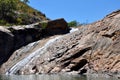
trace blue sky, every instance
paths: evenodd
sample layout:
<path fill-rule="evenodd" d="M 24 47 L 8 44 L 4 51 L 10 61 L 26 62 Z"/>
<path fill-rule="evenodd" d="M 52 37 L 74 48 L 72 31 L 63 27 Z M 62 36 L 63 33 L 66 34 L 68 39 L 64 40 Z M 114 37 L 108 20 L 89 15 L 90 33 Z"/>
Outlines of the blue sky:
<path fill-rule="evenodd" d="M 103 18 L 108 14 L 116 10 L 120 9 L 120 0 L 30 0 L 30 1 L 29 5 L 45 14 L 47 17 L 53 20 L 54 19 L 60 18 L 64 18 L 67 22 L 75 20 L 81 23 L 87 23 L 85 22 L 89 23 L 93 22 L 97 20 L 99 20 Z"/>

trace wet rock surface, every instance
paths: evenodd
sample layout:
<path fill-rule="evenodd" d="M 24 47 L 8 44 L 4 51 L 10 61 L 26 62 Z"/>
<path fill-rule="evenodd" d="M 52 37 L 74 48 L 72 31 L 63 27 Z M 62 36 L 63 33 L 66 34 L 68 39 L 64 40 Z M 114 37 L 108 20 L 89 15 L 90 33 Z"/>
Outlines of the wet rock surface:
<path fill-rule="evenodd" d="M 49 37 L 55 34 L 57 35 L 58 34 L 64 34 L 69 32 L 69 27 L 67 26 L 67 22 L 63 19 L 59 19 L 57 20 L 52 20 L 47 23 L 49 24 L 44 30 L 42 27 L 39 23 L 32 24 L 28 25 L 14 26 L 8 27 L 8 28 L 4 26 L 5 27 L 0 26 L 0 65 L 9 59 L 9 58 L 14 51 L 24 46 L 25 46 L 30 43 L 33 42 L 37 41 L 41 39 Z M 52 24 L 53 26 L 54 27 L 55 27 L 53 30 L 51 25 Z M 51 35 L 48 31 L 50 30 L 52 33 Z M 59 27 L 63 26 L 62 29 Z M 53 24 L 51 23 L 55 23 L 56 24 Z M 60 30 L 59 31 L 59 32 L 56 31 Z"/>
<path fill-rule="evenodd" d="M 69 28 L 67 25 L 67 22 L 62 18 L 60 19 L 53 20 L 47 21 L 46 25 L 47 23 L 46 27 L 42 25 L 39 25 L 42 23 L 30 24 L 32 25 L 17 26 L 13 26 L 8 28 L 12 33 L 14 36 L 14 44 L 15 42 L 14 47 L 15 50 L 18 49 L 23 46 L 28 44 L 29 43 L 34 42 L 41 39 L 45 37 L 48 37 L 54 35 L 60 34 L 64 34 L 68 33 L 70 29 Z M 46 28 L 43 28 L 44 27 Z"/>
<path fill-rule="evenodd" d="M 25 65 L 18 69 L 15 70 L 18 70 L 12 73 L 15 74 L 32 74 L 51 73 L 65 73 L 82 74 L 87 72 L 88 73 L 106 73 L 111 75 L 115 74 L 120 75 L 120 11 L 117 11 L 113 13 L 108 15 L 103 19 L 94 23 L 84 26 L 80 26 L 78 31 L 77 31 L 64 35 L 61 37 L 55 40 L 50 44 L 46 46 L 45 47 L 43 50 L 37 52 L 35 56 L 31 59 Z M 12 68 L 9 68 L 7 72 L 10 74 L 11 72 L 8 71 Z"/>

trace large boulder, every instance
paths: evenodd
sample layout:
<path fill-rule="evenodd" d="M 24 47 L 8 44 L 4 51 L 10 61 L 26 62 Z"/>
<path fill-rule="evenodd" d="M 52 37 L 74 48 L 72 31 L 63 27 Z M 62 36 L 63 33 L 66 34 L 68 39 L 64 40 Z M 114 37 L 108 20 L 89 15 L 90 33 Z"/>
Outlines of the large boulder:
<path fill-rule="evenodd" d="M 46 30 L 47 34 L 51 35 L 58 34 L 63 34 L 68 33 L 70 29 L 69 28 L 66 21 L 62 18 L 59 19 L 48 21 L 46 28 Z"/>
<path fill-rule="evenodd" d="M 14 41 L 14 37 L 12 33 L 8 30 L 5 28 L 1 26 L 0 27 L 0 64 L 1 64 L 7 60 L 7 59 L 11 54 L 13 50 Z"/>

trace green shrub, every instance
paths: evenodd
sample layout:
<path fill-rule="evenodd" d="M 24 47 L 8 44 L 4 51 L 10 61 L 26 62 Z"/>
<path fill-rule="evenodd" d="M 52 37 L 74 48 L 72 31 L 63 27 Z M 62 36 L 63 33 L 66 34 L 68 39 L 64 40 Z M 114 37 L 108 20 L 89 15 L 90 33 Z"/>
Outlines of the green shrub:
<path fill-rule="evenodd" d="M 68 22 L 68 26 L 70 27 L 74 27 L 78 26 L 78 22 L 74 20 L 75 21 Z"/>
<path fill-rule="evenodd" d="M 8 16 L 10 15 L 8 14 L 14 13 L 15 10 L 17 10 L 17 1 L 19 0 L 0 0 L 0 18 L 3 19 L 4 19 Z"/>
<path fill-rule="evenodd" d="M 7 25 L 5 24 L 9 25 L 7 24 L 16 25 L 22 25 L 31 24 L 31 23 L 40 21 L 40 19 L 42 20 L 46 20 L 46 17 L 40 12 L 32 8 L 28 5 L 26 4 L 30 1 L 28 0 L 0 0 L 0 25 Z"/>
<path fill-rule="evenodd" d="M 42 29 L 46 29 L 48 23 L 47 22 L 43 22 L 41 23 Z"/>
<path fill-rule="evenodd" d="M 22 19 L 21 18 L 17 18 L 17 24 L 21 24 L 22 23 Z"/>
<path fill-rule="evenodd" d="M 5 23 L 6 25 L 6 21 L 4 20 L 0 20 L 0 24 L 4 25 Z"/>
<path fill-rule="evenodd" d="M 13 24 L 9 24 L 7 21 L 3 20 L 0 20 L 0 25 L 5 26 L 11 26 Z"/>
<path fill-rule="evenodd" d="M 86 24 L 84 23 L 80 23 L 75 20 L 74 21 L 68 22 L 68 26 L 71 27 L 76 27 L 84 25 L 87 25 L 87 22 Z"/>

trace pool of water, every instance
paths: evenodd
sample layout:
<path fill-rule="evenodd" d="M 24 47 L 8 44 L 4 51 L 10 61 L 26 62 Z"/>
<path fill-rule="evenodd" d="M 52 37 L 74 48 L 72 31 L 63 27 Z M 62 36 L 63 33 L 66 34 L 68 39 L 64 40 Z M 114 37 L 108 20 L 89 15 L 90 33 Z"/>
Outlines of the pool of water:
<path fill-rule="evenodd" d="M 91 76 L 87 76 L 73 75 L 0 75 L 0 80 L 120 80 L 120 79 L 115 78 L 111 77 L 107 77 L 97 76 L 98 77 Z"/>

